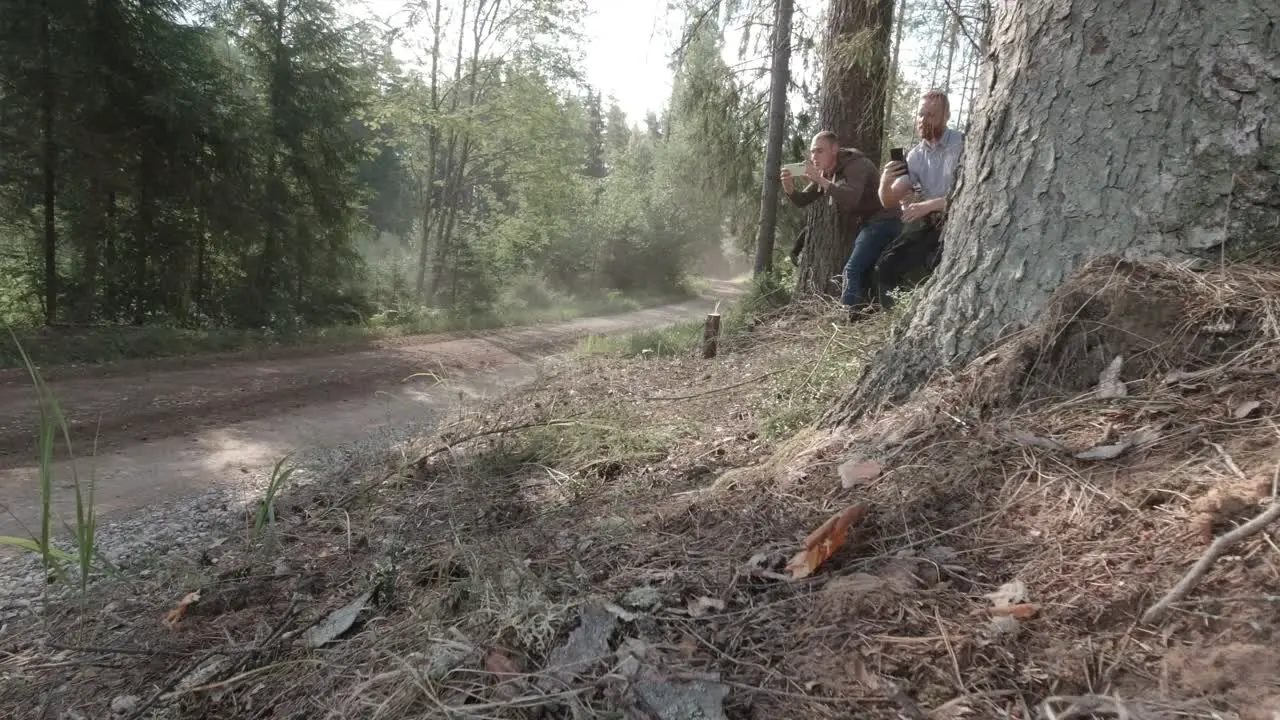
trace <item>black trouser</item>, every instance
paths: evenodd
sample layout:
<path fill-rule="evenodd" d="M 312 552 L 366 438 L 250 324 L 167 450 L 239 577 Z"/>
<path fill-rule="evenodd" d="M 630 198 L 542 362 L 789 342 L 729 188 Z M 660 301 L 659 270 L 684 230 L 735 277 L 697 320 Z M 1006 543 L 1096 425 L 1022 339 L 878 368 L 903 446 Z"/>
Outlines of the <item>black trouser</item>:
<path fill-rule="evenodd" d="M 886 309 L 892 307 L 893 302 L 888 293 L 900 287 L 913 285 L 926 278 L 936 266 L 941 254 L 942 224 L 928 219 L 907 222 L 900 234 L 882 253 L 876 267 L 876 287 L 879 304 Z"/>

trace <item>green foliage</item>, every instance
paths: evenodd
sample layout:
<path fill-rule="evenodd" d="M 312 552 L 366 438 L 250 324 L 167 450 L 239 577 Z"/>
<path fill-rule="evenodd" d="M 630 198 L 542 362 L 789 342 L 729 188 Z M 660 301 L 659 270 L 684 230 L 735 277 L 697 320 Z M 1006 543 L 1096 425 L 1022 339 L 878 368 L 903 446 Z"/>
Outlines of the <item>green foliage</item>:
<path fill-rule="evenodd" d="M 274 467 L 255 514 L 252 535 L 254 542 L 261 542 L 266 541 L 268 547 L 273 543 L 276 524 L 275 500 L 296 470 L 295 466 L 284 466 L 289 456 L 285 456 L 278 461 Z"/>
<path fill-rule="evenodd" d="M 86 590 L 97 552 L 96 538 L 98 516 L 95 501 L 95 484 L 92 477 L 85 483 L 73 472 L 71 487 L 74 493 L 75 509 L 75 525 L 67 525 L 75 548 L 74 555 L 54 545 L 55 511 L 53 507 L 54 477 L 53 473 L 54 451 L 60 433 L 65 443 L 68 455 L 73 457 L 68 425 L 55 396 L 49 390 L 42 377 L 15 336 L 10 334 L 37 393 L 40 411 L 37 438 L 38 464 L 37 489 L 40 499 L 40 528 L 35 538 L 0 537 L 0 543 L 38 554 L 45 571 L 67 581 L 67 568 L 76 568 L 80 591 Z"/>
<path fill-rule="evenodd" d="M 900 71 L 898 81 L 893 85 L 894 95 L 891 115 L 887 118 L 886 129 L 888 141 L 885 152 L 887 157 L 888 148 L 899 147 L 909 150 L 920 142 L 916 129 L 916 115 L 923 89 L 920 85 L 909 80 Z"/>
<path fill-rule="evenodd" d="M 423 2 L 413 7 L 425 54 L 410 68 L 389 51 L 394 35 L 343 15 L 330 0 L 159 0 L 149 3 L 0 0 L 0 319 L 23 328 L 45 323 L 119 336 L 119 343 L 217 345 L 228 330 L 301 338 L 321 327 L 414 324 L 422 316 L 499 317 L 510 303 L 527 310 L 553 303 L 587 306 L 615 293 L 650 297 L 681 292 L 699 267 L 724 265 L 725 242 L 744 210 L 758 203 L 760 108 L 719 58 L 717 33 L 702 37 L 666 113 L 645 118 L 639 131 L 617 107 L 578 82 L 582 0 L 486 1 Z M 710 143 L 725 150 L 705 171 L 691 171 Z M 126 349 L 111 355 L 167 354 L 176 348 Z M 228 346 L 256 343 L 227 336 Z"/>

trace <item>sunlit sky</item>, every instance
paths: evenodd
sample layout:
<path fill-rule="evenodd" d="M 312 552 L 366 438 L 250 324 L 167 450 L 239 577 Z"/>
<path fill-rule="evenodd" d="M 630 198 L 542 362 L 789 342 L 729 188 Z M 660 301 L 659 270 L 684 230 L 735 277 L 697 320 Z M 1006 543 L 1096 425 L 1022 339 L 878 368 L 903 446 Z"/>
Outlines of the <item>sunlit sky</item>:
<path fill-rule="evenodd" d="M 587 42 L 583 50 L 586 80 L 607 98 L 614 98 L 632 123 L 640 123 L 648 111 L 660 112 L 669 99 L 672 76 L 669 57 L 678 40 L 681 18 L 666 12 L 668 0 L 587 0 L 589 14 L 582 30 Z M 385 21 L 391 17 L 394 25 L 402 24 L 405 0 L 354 0 Z M 796 24 L 821 17 L 828 0 L 796 0 Z M 737 56 L 736 26 L 727 29 L 726 60 L 733 65 L 741 63 Z M 908 65 L 919 51 L 909 39 L 903 45 L 903 62 Z M 430 31 L 422 27 L 418 32 L 424 34 Z"/>
<path fill-rule="evenodd" d="M 632 122 L 640 121 L 648 110 L 659 111 L 666 102 L 672 89 L 668 53 L 675 44 L 664 17 L 667 0 L 593 0 L 591 13 L 583 29 L 588 41 L 585 51 L 587 81 L 607 96 L 613 96 Z"/>

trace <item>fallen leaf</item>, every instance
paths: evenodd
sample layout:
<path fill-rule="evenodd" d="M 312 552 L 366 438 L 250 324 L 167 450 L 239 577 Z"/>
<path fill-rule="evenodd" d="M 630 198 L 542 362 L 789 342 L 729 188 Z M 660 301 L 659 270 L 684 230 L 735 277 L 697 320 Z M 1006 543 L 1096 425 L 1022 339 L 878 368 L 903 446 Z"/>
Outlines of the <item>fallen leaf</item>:
<path fill-rule="evenodd" d="M 1127 389 L 1125 385 L 1120 379 L 1120 374 L 1124 357 L 1117 355 L 1101 374 L 1097 390 L 1098 396 L 1104 399 L 1124 398 L 1127 394 Z"/>
<path fill-rule="evenodd" d="M 1204 375 L 1203 371 L 1199 372 L 1195 372 L 1180 370 L 1174 370 L 1166 374 L 1161 383 L 1167 385 L 1200 378 Z"/>
<path fill-rule="evenodd" d="M 628 637 L 623 640 L 617 651 L 619 655 L 628 654 L 640 659 L 644 659 L 652 650 L 653 646 L 649 643 L 639 638 L 632 637 Z"/>
<path fill-rule="evenodd" d="M 849 489 L 875 479 L 882 473 L 883 469 L 880 464 L 860 457 L 854 457 L 840 465 L 838 470 L 841 480 L 842 488 Z"/>
<path fill-rule="evenodd" d="M 998 635 L 1015 633 L 1018 629 L 1018 620 L 1028 618 L 1034 615 L 1034 606 L 1027 605 L 1027 588 L 1023 581 L 1016 579 L 1003 585 L 995 591 L 984 596 L 992 601 L 992 607 L 987 609 L 990 616 L 988 627 L 991 632 Z"/>
<path fill-rule="evenodd" d="M 1237 405 L 1232 412 L 1233 418 L 1238 420 L 1246 418 L 1261 406 L 1260 401 L 1246 401 Z"/>
<path fill-rule="evenodd" d="M 181 599 L 176 607 L 168 612 L 166 616 L 165 623 L 171 627 L 175 626 L 184 616 L 188 606 L 200 600 L 200 591 L 196 590 L 189 593 Z"/>
<path fill-rule="evenodd" d="M 1105 445 L 1098 445 L 1081 452 L 1076 453 L 1075 458 L 1083 460 L 1107 460 L 1116 458 L 1130 447 L 1129 443 L 1122 442 L 1117 444 Z"/>
<path fill-rule="evenodd" d="M 604 608 L 624 622 L 635 622 L 639 617 L 636 613 L 632 613 L 613 603 L 605 602 Z"/>
<path fill-rule="evenodd" d="M 989 611 L 992 616 L 1005 616 L 1020 620 L 1025 620 L 1034 617 L 1039 607 L 1032 603 L 1020 603 L 1018 604 L 1008 605 L 993 607 Z"/>
<path fill-rule="evenodd" d="M 1113 459 L 1133 447 L 1151 444 L 1161 439 L 1162 423 L 1152 426 L 1146 426 L 1127 435 L 1114 444 L 1098 445 L 1083 451 L 1074 454 L 1075 458 L 1085 460 L 1106 460 Z"/>
<path fill-rule="evenodd" d="M 1042 437 L 1023 430 L 1013 430 L 1013 438 L 1022 445 L 1056 451 L 1062 451 L 1066 449 L 1063 445 L 1051 439 Z"/>
<path fill-rule="evenodd" d="M 1204 331 L 1213 334 L 1226 334 L 1232 331 L 1235 327 L 1235 321 L 1229 318 L 1226 318 L 1216 323 L 1209 324 L 1204 326 Z"/>
<path fill-rule="evenodd" d="M 991 600 L 994 607 L 999 608 L 1023 602 L 1026 598 L 1027 589 L 1023 581 L 1016 579 L 1003 585 L 995 591 L 984 596 Z"/>
<path fill-rule="evenodd" d="M 690 617 L 703 617 L 713 612 L 723 612 L 726 606 L 723 601 L 705 596 L 700 596 L 689 600 L 687 607 Z"/>
<path fill-rule="evenodd" d="M 809 576 L 843 544 L 849 528 L 859 522 L 865 514 L 865 509 L 860 505 L 851 505 L 833 516 L 806 538 L 804 549 L 797 553 L 787 565 L 792 574 L 792 579 L 801 579 Z"/>
<path fill-rule="evenodd" d="M 372 591 L 366 591 L 357 597 L 350 603 L 332 612 L 319 622 L 307 629 L 303 635 L 303 642 L 307 647 L 316 648 L 324 645 L 336 639 L 351 628 L 372 597 Z"/>
<path fill-rule="evenodd" d="M 1162 437 L 1162 432 L 1163 424 L 1158 424 L 1153 426 L 1145 426 L 1127 436 L 1127 440 L 1131 446 L 1138 446 L 1147 445 L 1159 441 Z"/>
<path fill-rule="evenodd" d="M 929 711 L 927 716 L 928 720 L 954 720 L 968 717 L 974 712 L 973 707 L 965 702 L 966 698 L 963 696 L 947 702 L 940 706 Z"/>
<path fill-rule="evenodd" d="M 510 675 L 517 675 L 521 672 L 517 663 L 503 653 L 495 649 L 490 651 L 486 657 L 485 663 L 486 671 L 495 675 L 501 676 Z"/>

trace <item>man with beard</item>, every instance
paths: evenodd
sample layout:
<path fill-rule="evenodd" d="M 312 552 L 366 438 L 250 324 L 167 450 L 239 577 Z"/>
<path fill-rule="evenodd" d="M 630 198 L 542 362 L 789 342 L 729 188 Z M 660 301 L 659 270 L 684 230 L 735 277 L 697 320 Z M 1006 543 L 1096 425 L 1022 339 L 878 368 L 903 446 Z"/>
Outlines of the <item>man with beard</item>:
<path fill-rule="evenodd" d="M 891 161 L 885 165 L 880 179 L 879 196 L 885 207 L 901 207 L 904 226 L 900 235 L 885 249 L 876 267 L 877 292 L 880 305 L 886 309 L 893 305 L 888 293 L 916 275 L 921 279 L 935 268 L 942 249 L 942 230 L 950 195 L 959 171 L 964 142 L 963 134 L 946 126 L 950 118 L 948 97 L 943 93 L 933 89 L 922 96 L 917 115 L 917 129 L 922 141 L 907 154 L 906 162 Z"/>
<path fill-rule="evenodd" d="M 843 237 L 854 236 L 853 246 L 844 269 L 845 284 L 841 302 L 852 315 L 865 305 L 871 292 L 876 260 L 885 246 L 895 238 L 901 229 L 897 206 L 884 207 L 879 198 L 874 161 L 857 149 L 841 147 L 837 135 L 829 129 L 818 133 L 813 139 L 810 150 L 810 157 L 805 164 L 805 177 L 812 182 L 811 188 L 803 191 L 796 190 L 791 172 L 784 168 L 781 175 L 782 189 L 794 205 L 802 208 L 824 196 L 836 207 Z M 797 262 L 807 240 L 807 230 L 800 235 L 792 249 L 792 263 Z"/>

